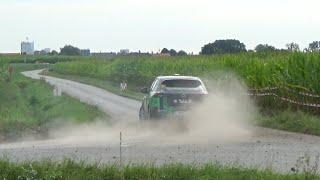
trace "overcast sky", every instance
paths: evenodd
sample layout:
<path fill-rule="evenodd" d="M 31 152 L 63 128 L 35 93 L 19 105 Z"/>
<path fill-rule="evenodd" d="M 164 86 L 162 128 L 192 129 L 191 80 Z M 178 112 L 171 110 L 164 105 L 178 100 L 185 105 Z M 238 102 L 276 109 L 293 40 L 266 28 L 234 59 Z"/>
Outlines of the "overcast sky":
<path fill-rule="evenodd" d="M 203 45 L 218 39 L 237 39 L 246 44 L 248 49 L 253 49 L 257 44 L 261 43 L 273 45 L 279 48 L 284 48 L 287 42 L 296 42 L 304 49 L 312 40 L 320 40 L 320 19 L 319 14 L 320 0 L 315 0 L 67 0 L 0 0 L 0 52 L 20 52 L 20 42 L 28 37 L 35 42 L 35 49 L 47 48 L 58 49 L 66 44 L 71 44 L 83 48 L 89 48 L 93 51 L 117 51 L 126 47 L 132 51 L 157 51 L 164 47 L 198 53 Z"/>

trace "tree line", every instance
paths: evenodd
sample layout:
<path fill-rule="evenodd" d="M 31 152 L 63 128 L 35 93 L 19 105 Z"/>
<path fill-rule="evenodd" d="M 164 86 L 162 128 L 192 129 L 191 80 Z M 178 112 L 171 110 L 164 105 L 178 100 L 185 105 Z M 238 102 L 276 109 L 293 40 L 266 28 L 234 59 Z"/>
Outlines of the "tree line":
<path fill-rule="evenodd" d="M 229 54 L 234 53 L 247 52 L 247 50 L 245 44 L 240 42 L 239 40 L 231 39 L 227 39 L 225 40 L 216 40 L 215 42 L 204 45 L 201 49 L 200 55 L 201 54 L 205 55 L 220 54 Z M 293 52 L 297 51 L 301 51 L 299 45 L 293 42 L 291 43 L 286 44 L 286 49 L 278 49 L 273 46 L 266 44 L 259 44 L 255 47 L 254 51 L 257 52 L 265 52 L 286 51 Z M 320 52 L 320 41 L 314 41 L 308 45 L 310 46 L 302 51 L 309 52 Z M 248 51 L 252 51 L 254 50 L 250 50 Z"/>
<path fill-rule="evenodd" d="M 267 44 L 259 44 L 253 49 L 255 50 L 248 50 L 246 49 L 246 45 L 238 40 L 232 39 L 227 39 L 223 40 L 217 40 L 212 43 L 209 43 L 205 45 L 201 48 L 201 50 L 200 54 L 204 55 L 223 54 L 228 54 L 244 52 L 251 51 L 260 53 L 261 52 L 283 52 L 287 51 L 292 52 L 301 51 L 301 50 L 298 44 L 293 42 L 291 43 L 286 44 L 286 49 L 278 49 L 271 45 Z M 55 54 L 66 55 L 76 55 L 74 56 L 80 55 L 80 49 L 76 47 L 69 45 L 67 45 L 60 49 L 60 53 L 54 51 L 50 54 L 57 55 Z M 175 49 L 171 49 L 163 48 L 160 53 L 165 55 L 176 56 L 184 56 L 188 55 L 184 50 L 176 51 Z M 313 41 L 313 42 L 309 44 L 308 48 L 303 49 L 304 52 L 320 52 L 320 41 Z"/>

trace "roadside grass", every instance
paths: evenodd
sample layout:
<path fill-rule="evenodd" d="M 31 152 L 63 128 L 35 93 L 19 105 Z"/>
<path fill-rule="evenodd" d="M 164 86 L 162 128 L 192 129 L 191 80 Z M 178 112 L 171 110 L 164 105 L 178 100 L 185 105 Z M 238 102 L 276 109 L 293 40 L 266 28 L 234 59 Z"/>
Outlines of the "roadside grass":
<path fill-rule="evenodd" d="M 231 167 L 214 164 L 199 165 L 169 164 L 160 166 L 150 165 L 131 165 L 119 166 L 118 164 L 104 165 L 99 163 L 91 164 L 83 162 L 76 162 L 70 159 L 66 159 L 60 162 L 56 162 L 49 160 L 27 162 L 13 163 L 8 160 L 4 159 L 0 161 L 0 178 L 3 179 L 132 179 L 136 180 L 141 179 L 170 179 L 241 179 L 245 180 L 250 179 L 268 179 L 272 180 L 283 179 L 319 179 L 318 174 L 310 172 L 281 174 L 266 170 L 261 170 L 238 167 Z"/>
<path fill-rule="evenodd" d="M 63 74 L 57 73 L 53 71 L 49 71 L 46 75 L 47 75 L 59 78 L 71 80 L 78 82 L 84 83 L 86 84 L 95 86 L 106 90 L 113 93 L 121 96 L 126 97 L 137 100 L 142 100 L 144 95 L 143 94 L 139 92 L 139 87 L 135 86 L 131 84 L 128 85 L 128 89 L 122 92 L 121 90 L 120 92 L 120 84 L 111 81 L 106 79 L 105 80 L 97 78 L 83 76 L 75 75 Z"/>
<path fill-rule="evenodd" d="M 275 111 L 271 114 L 267 115 L 259 115 L 256 119 L 254 123 L 260 126 L 289 131 L 302 133 L 320 136 L 320 117 L 315 115 L 310 114 L 302 111 L 295 111 L 288 109 L 284 111 Z"/>
<path fill-rule="evenodd" d="M 13 67 L 15 72 L 20 72 L 34 70 L 38 69 L 42 69 L 50 67 L 50 65 L 44 64 L 40 64 L 24 63 L 12 63 L 9 65 Z"/>
<path fill-rule="evenodd" d="M 55 97 L 51 86 L 42 81 L 32 80 L 21 75 L 19 71 L 16 71 L 11 82 L 0 81 L 0 142 L 18 139 L 27 135 L 36 135 L 42 137 L 46 135 L 48 128 L 56 123 L 63 123 L 67 122 L 72 123 L 80 123 L 93 121 L 97 119 L 107 119 L 109 118 L 96 107 L 87 105 L 64 94 L 59 97 Z"/>

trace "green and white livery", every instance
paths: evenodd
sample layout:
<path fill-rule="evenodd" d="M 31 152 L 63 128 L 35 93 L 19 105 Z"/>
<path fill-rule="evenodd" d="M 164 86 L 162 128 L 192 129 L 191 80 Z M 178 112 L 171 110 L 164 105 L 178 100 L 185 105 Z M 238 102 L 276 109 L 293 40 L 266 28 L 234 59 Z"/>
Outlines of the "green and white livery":
<path fill-rule="evenodd" d="M 196 77 L 188 76 L 182 76 L 177 75 L 173 76 L 160 76 L 155 79 L 150 88 L 143 88 L 141 91 L 145 94 L 139 114 L 139 118 L 142 120 L 155 119 L 162 119 L 167 118 L 174 114 L 180 114 L 189 110 L 196 104 L 201 102 L 208 93 L 205 86 L 200 78 Z"/>

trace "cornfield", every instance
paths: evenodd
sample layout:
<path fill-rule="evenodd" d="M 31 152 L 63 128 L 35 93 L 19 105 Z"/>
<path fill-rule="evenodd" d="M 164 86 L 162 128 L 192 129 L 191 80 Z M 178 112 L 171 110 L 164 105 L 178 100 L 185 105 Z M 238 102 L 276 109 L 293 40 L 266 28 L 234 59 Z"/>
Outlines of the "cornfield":
<path fill-rule="evenodd" d="M 250 88 L 258 89 L 267 87 L 284 86 L 302 91 L 320 94 L 320 54 L 312 53 L 271 53 L 267 54 L 247 53 L 232 55 L 204 56 L 168 57 L 138 57 L 121 57 L 111 60 L 102 60 L 96 59 L 85 61 L 75 61 L 58 63 L 53 67 L 53 71 L 60 73 L 80 75 L 104 79 L 108 79 L 115 82 L 119 82 L 123 80 L 141 86 L 151 82 L 156 76 L 163 75 L 171 75 L 175 74 L 186 75 L 191 75 L 203 77 L 210 79 L 228 78 L 230 74 L 234 74 L 246 84 Z"/>
<path fill-rule="evenodd" d="M 138 57 L 121 57 L 111 60 L 104 60 L 94 59 L 87 61 L 77 61 L 58 63 L 54 66 L 52 70 L 58 73 L 85 76 L 108 80 L 118 83 L 124 80 L 130 84 L 138 87 L 145 86 L 151 83 L 156 76 L 163 75 L 171 75 L 175 74 L 199 76 L 207 80 L 213 79 L 217 82 L 227 83 L 234 78 L 236 78 L 250 89 L 258 103 L 263 107 L 276 109 L 284 107 L 285 108 L 305 109 L 309 111 L 319 113 L 320 107 L 320 54 L 312 53 L 267 53 L 263 54 L 253 53 L 244 53 L 233 55 L 201 56 L 171 57 L 154 57 L 150 56 Z M 274 91 L 263 92 L 267 96 L 258 97 L 259 89 L 278 88 Z M 311 96 L 305 96 L 302 94 L 311 94 Z"/>

